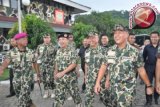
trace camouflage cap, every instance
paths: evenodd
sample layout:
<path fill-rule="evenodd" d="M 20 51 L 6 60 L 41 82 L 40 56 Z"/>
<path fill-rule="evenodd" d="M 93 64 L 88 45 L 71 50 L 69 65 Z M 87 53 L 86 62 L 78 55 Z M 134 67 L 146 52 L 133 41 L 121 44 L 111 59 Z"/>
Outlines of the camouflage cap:
<path fill-rule="evenodd" d="M 68 40 L 68 35 L 66 34 L 60 34 L 59 36 L 58 34 L 58 39 L 61 38 L 67 38 Z"/>
<path fill-rule="evenodd" d="M 94 32 L 90 32 L 88 35 L 88 37 L 94 36 L 98 36 L 98 33 Z"/>
<path fill-rule="evenodd" d="M 127 27 L 124 27 L 124 26 L 120 24 L 116 24 L 114 27 L 113 32 L 118 31 L 122 31 L 129 32 Z"/>

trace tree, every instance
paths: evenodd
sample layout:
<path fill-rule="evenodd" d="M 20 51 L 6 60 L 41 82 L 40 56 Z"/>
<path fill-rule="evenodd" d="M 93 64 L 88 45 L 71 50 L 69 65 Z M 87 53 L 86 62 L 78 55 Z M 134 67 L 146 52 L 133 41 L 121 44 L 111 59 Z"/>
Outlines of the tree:
<path fill-rule="evenodd" d="M 38 45 L 42 43 L 42 39 L 44 34 L 50 34 L 52 39 L 53 44 L 54 43 L 56 39 L 56 35 L 53 29 L 48 23 L 43 21 L 42 19 L 38 18 L 34 15 L 26 15 L 22 22 L 22 30 L 23 32 L 27 32 L 27 33 L 29 36 L 29 46 L 28 44 L 29 48 L 35 49 Z M 18 23 L 16 23 L 13 28 L 9 31 L 8 38 L 10 38 L 14 36 L 14 35 L 18 33 Z"/>
<path fill-rule="evenodd" d="M 82 42 L 82 40 L 88 36 L 89 32 L 91 32 L 95 31 L 96 32 L 97 31 L 96 28 L 91 25 L 89 25 L 81 23 L 75 23 L 72 27 L 72 32 L 74 36 L 74 39 L 77 47 L 79 48 L 81 46 Z"/>
<path fill-rule="evenodd" d="M 115 24 L 121 24 L 125 26 L 128 26 L 129 24 L 129 12 L 127 11 L 116 11 L 114 10 L 112 11 L 98 12 L 94 11 L 90 13 L 92 14 L 82 15 L 77 15 L 75 18 L 75 22 L 79 23 L 80 22 L 90 25 L 95 26 L 98 31 L 99 34 L 104 33 L 108 34 L 109 40 L 109 44 L 112 45 L 114 44 L 113 35 L 112 31 Z M 156 20 L 154 25 L 151 27 L 147 29 L 132 29 L 131 32 L 134 32 L 136 34 L 149 34 L 153 31 L 157 31 L 160 32 L 159 26 L 160 24 L 160 20 L 158 20 L 160 17 L 160 15 L 157 15 L 157 20 Z"/>

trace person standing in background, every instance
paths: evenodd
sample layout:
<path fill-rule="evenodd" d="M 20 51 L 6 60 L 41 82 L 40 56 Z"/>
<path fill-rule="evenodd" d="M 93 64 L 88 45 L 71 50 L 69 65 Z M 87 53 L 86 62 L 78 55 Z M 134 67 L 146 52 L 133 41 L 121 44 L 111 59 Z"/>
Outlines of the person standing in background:
<path fill-rule="evenodd" d="M 155 76 L 156 64 L 157 59 L 156 56 L 159 44 L 159 33 L 156 31 L 155 31 L 151 33 L 150 36 L 151 44 L 147 45 L 144 49 L 143 53 L 143 57 L 145 64 L 144 66 L 150 81 L 150 83 L 154 83 L 153 82 Z M 152 95 L 147 95 L 146 93 L 146 105 L 148 106 L 152 105 Z M 159 96 L 157 92 L 155 91 L 157 90 L 154 90 L 154 94 L 155 104 L 158 104 L 158 100 Z"/>
<path fill-rule="evenodd" d="M 89 46 L 88 41 L 88 39 L 86 38 L 84 38 L 82 44 L 83 44 L 80 48 L 78 55 L 80 56 L 81 60 L 81 68 L 85 76 L 85 54 L 86 48 L 87 50 Z M 84 92 L 86 88 L 85 79 L 85 77 L 83 83 L 82 88 L 82 92 Z"/>

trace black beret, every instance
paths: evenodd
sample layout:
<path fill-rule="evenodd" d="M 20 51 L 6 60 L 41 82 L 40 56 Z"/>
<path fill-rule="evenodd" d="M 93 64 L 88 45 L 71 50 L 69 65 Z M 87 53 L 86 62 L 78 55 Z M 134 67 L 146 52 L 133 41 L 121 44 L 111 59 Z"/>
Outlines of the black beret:
<path fill-rule="evenodd" d="M 58 39 L 61 38 L 67 38 L 68 40 L 68 35 L 66 34 L 60 34 L 59 36 L 58 34 Z"/>

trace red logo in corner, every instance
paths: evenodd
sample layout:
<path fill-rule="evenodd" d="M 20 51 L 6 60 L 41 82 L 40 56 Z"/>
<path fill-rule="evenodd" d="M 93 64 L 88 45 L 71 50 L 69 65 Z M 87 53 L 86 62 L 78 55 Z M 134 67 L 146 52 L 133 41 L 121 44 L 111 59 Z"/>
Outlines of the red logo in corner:
<path fill-rule="evenodd" d="M 145 29 L 151 27 L 154 23 L 156 19 L 156 15 L 159 13 L 157 9 L 149 3 L 144 3 L 146 2 L 138 4 L 136 5 L 138 6 L 136 6 L 132 9 L 130 13 L 129 24 L 129 28 L 132 29 Z"/>

